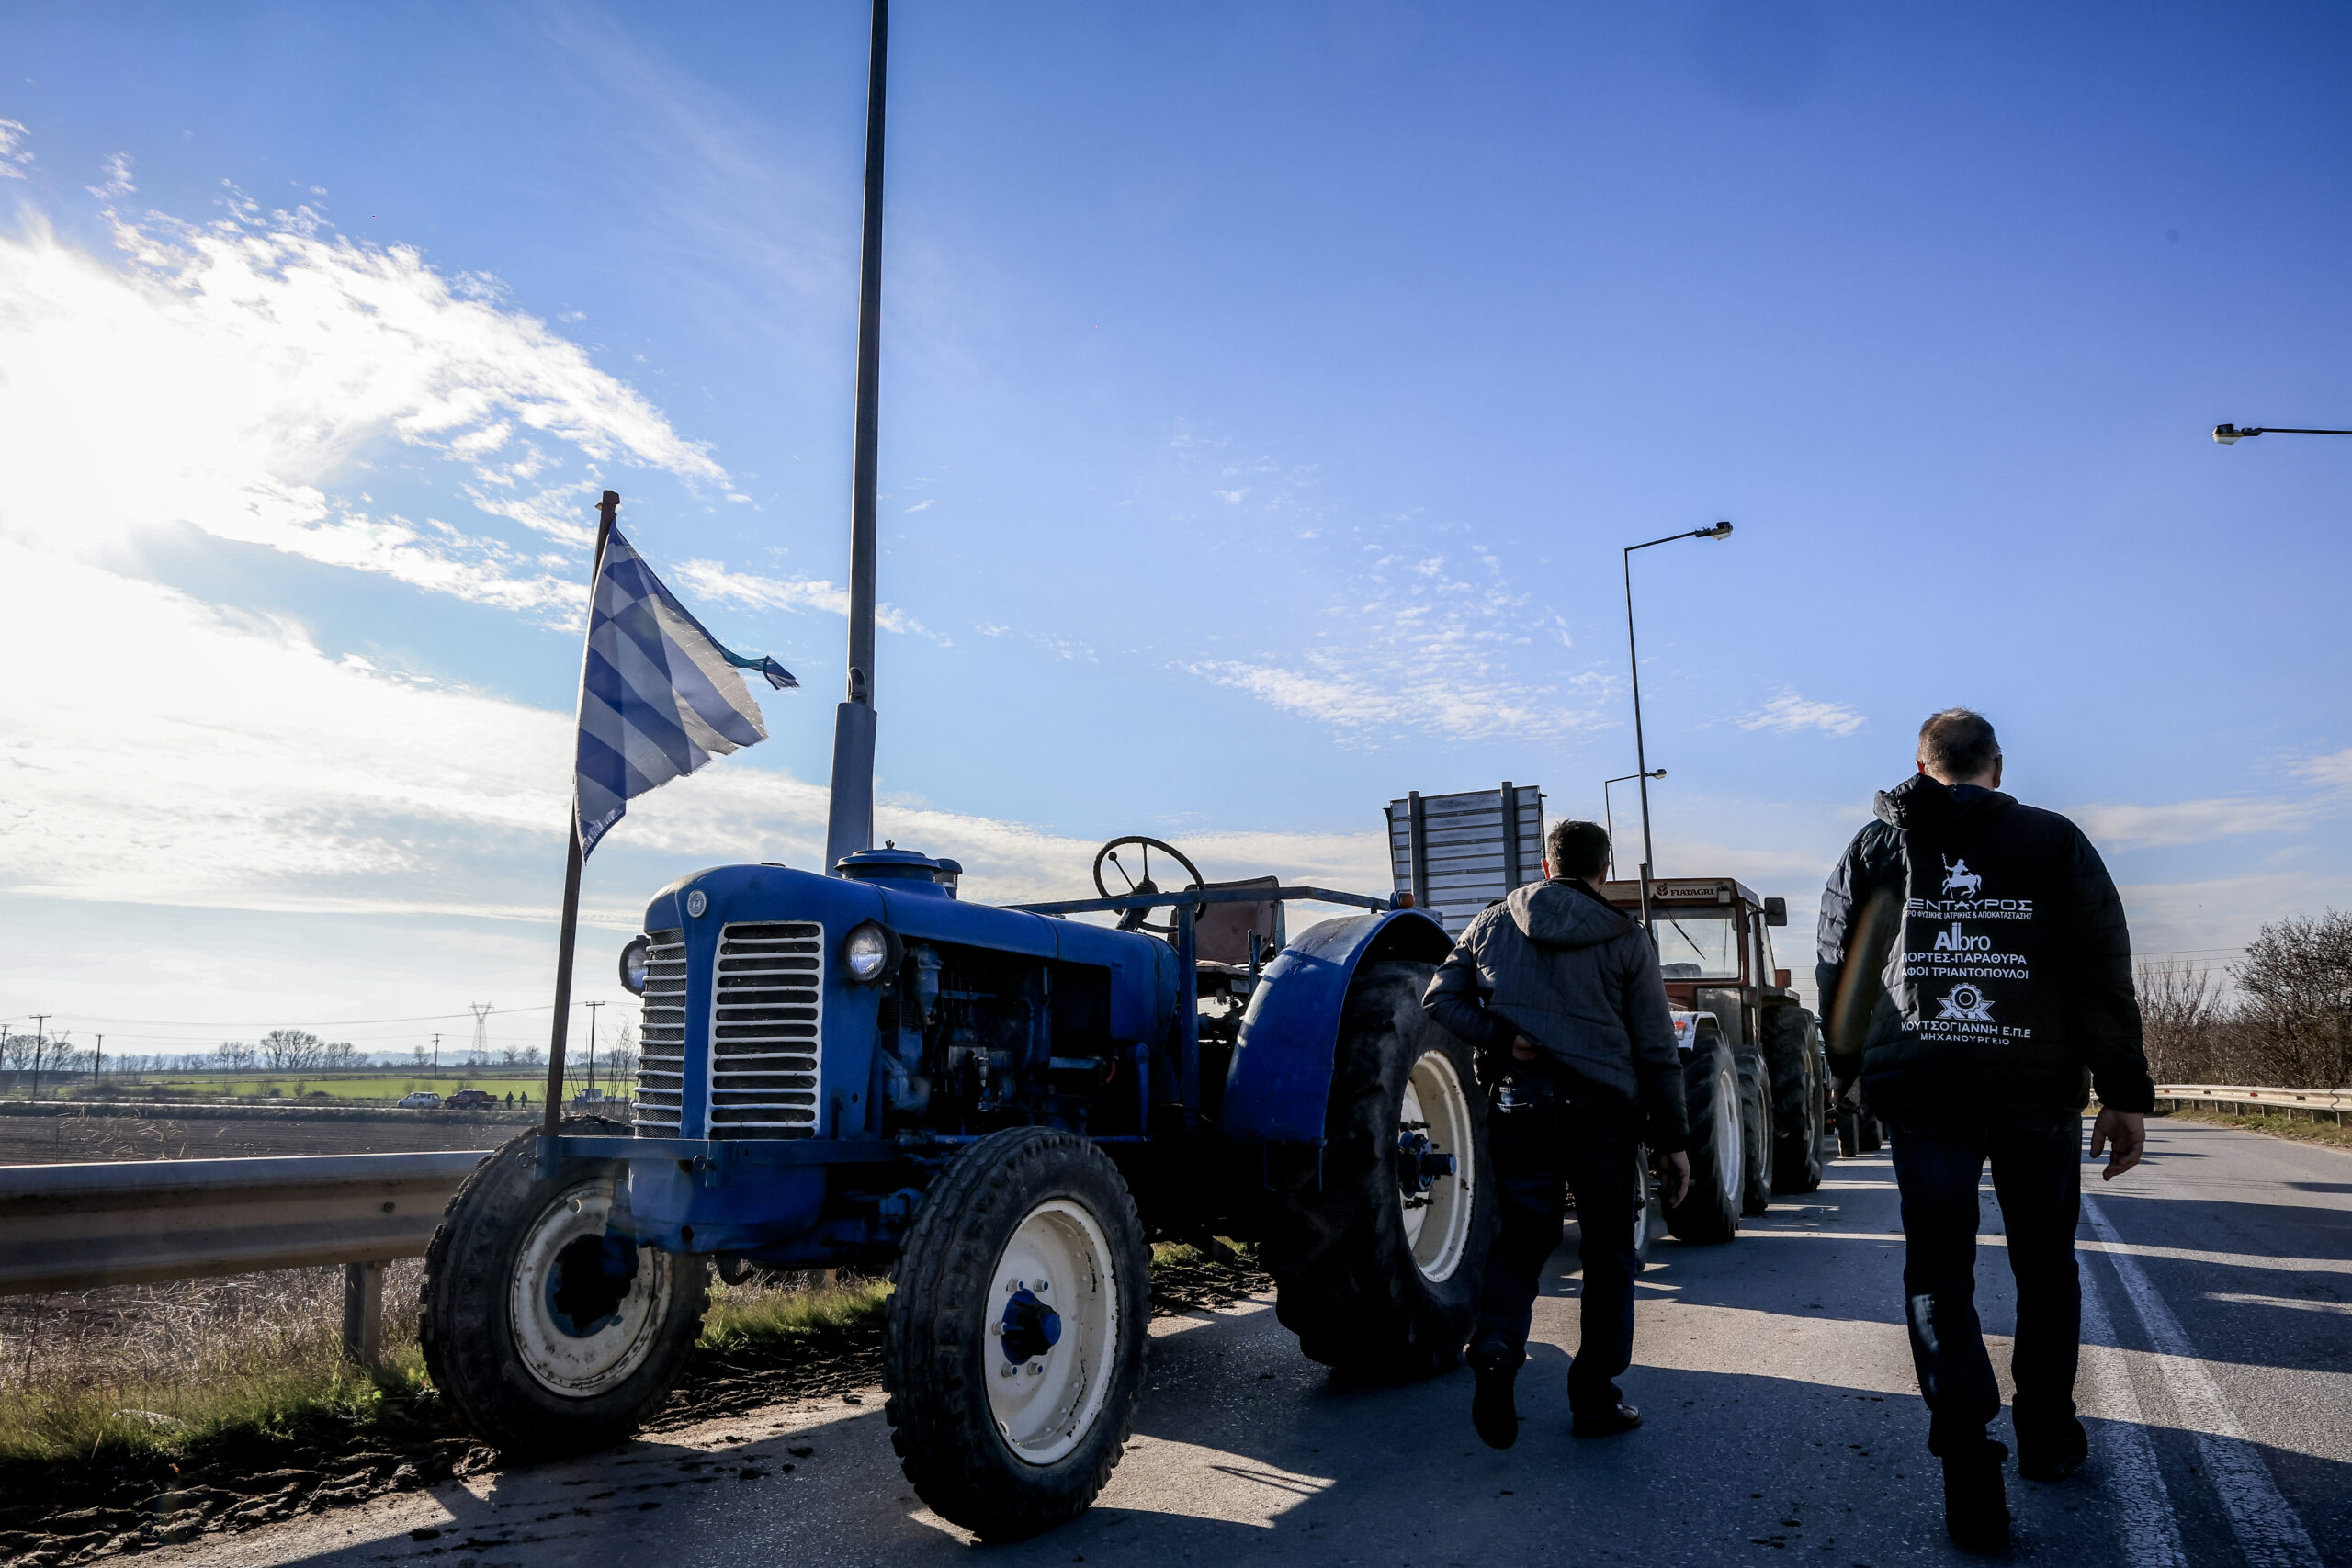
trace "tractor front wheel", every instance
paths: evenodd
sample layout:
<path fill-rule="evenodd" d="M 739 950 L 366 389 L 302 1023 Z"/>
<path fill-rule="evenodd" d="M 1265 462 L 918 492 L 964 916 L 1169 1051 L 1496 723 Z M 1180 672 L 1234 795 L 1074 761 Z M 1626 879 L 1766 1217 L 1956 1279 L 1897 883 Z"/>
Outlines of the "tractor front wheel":
<path fill-rule="evenodd" d="M 1456 1366 L 1471 1325 L 1497 1218 L 1485 1135 L 1486 1108 L 1469 1047 L 1430 1020 L 1420 1004 L 1434 967 L 1419 962 L 1379 961 L 1360 968 L 1342 1011 L 1319 1170 L 1284 1196 L 1267 1234 L 1263 1254 L 1277 1282 L 1277 1314 L 1309 1359 L 1355 1374 L 1386 1380 L 1430 1375 Z"/>
<path fill-rule="evenodd" d="M 509 1453 L 537 1458 L 587 1451 L 625 1439 L 668 1395 L 697 1338 L 706 1303 L 707 1266 L 701 1258 L 671 1256 L 607 1231 L 624 1165 L 616 1160 L 571 1168 L 551 1180 L 539 1177 L 536 1131 L 512 1140 L 477 1168 L 452 1201 L 426 1254 L 419 1339 L 433 1382 L 476 1434 Z M 619 1124 L 587 1118 L 565 1123 L 566 1132 L 601 1134 L 623 1131 Z"/>
<path fill-rule="evenodd" d="M 1731 1046 L 1711 1023 L 1702 1023 L 1697 1032 L 1693 1052 L 1684 1064 L 1690 1136 L 1690 1182 L 1682 1202 L 1667 1209 L 1668 1232 L 1680 1241 L 1705 1244 L 1728 1242 L 1739 1229 L 1746 1191 L 1746 1140 L 1740 1077 Z"/>
<path fill-rule="evenodd" d="M 1089 1507 L 1120 1460 L 1140 1396 L 1148 1314 L 1148 1258 L 1136 1210 L 1118 1169 L 1095 1144 L 1068 1132 L 1033 1127 L 997 1132 L 968 1146 L 947 1166 L 925 1196 L 894 1271 L 895 1289 L 885 1308 L 884 1377 L 893 1443 L 914 1491 L 939 1515 L 991 1540 L 1017 1540 L 1066 1522 Z"/>

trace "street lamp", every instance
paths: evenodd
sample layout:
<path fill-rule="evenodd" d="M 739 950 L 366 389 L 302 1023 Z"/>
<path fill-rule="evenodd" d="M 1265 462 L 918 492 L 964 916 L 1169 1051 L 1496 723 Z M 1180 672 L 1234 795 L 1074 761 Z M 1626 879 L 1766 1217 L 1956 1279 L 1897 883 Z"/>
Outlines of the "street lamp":
<path fill-rule="evenodd" d="M 1604 781 L 1604 808 L 1605 823 L 1611 837 L 1610 869 L 1613 875 L 1614 859 L 1613 810 L 1609 793 L 1611 786 L 1619 782 L 1629 782 L 1637 775 L 1623 775 Z M 1662 768 L 1649 772 L 1647 778 L 1662 778 L 1667 776 L 1667 770 Z"/>
<path fill-rule="evenodd" d="M 2242 438 L 2258 436 L 2267 434 L 2311 434 L 2329 435 L 2352 435 L 2352 430 L 2340 430 L 2278 427 L 2239 427 L 2227 423 L 2216 425 L 2212 432 L 2212 438 L 2218 444 L 2230 445 Z"/>
<path fill-rule="evenodd" d="M 1641 919 L 1645 932 L 1651 926 L 1650 889 L 1654 860 L 1647 788 L 1649 774 L 1646 765 L 1640 701 L 1637 649 L 1635 642 L 1633 596 L 1631 589 L 1630 558 L 1634 551 L 1687 538 L 1727 539 L 1732 535 L 1733 524 L 1722 520 L 1711 527 L 1681 533 L 1623 547 L 1623 558 L 1628 623 L 1629 659 L 1636 729 L 1637 764 L 1644 840 L 1644 854 L 1640 874 Z"/>

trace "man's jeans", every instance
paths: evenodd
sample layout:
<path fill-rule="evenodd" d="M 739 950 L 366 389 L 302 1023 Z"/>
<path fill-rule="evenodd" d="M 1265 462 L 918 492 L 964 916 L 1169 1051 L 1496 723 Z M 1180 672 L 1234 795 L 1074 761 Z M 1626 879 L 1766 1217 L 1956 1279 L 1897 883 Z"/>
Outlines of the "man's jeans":
<path fill-rule="evenodd" d="M 2022 1441 L 2064 1430 L 2073 1418 L 2082 1299 L 2073 1245 L 2079 1214 L 2083 1131 L 2079 1114 L 2070 1111 L 1905 1111 L 1887 1115 L 1906 1243 L 1904 1277 L 1911 1348 L 1922 1392 L 1930 1411 L 1930 1451 L 1953 1452 L 1980 1438 L 1999 1412 L 2000 1397 L 1973 1301 L 1980 1173 L 1988 1159 L 2007 1235 L 2007 1252 L 2017 1287 L 2017 1328 L 2014 1344 L 2015 1424 Z"/>
<path fill-rule="evenodd" d="M 1487 1262 L 1479 1315 L 1471 1340 L 1473 1349 L 1497 1341 L 1523 1355 L 1544 1262 L 1558 1247 L 1565 1213 L 1564 1188 L 1574 1188 L 1577 1204 L 1582 1271 L 1581 1346 L 1569 1369 L 1568 1392 L 1573 1413 L 1597 1415 L 1613 1410 L 1621 1396 L 1613 1380 L 1630 1365 L 1634 1324 L 1635 1142 L 1627 1113 L 1550 1098 L 1548 1101 L 1504 1111 L 1499 1106 L 1489 1116 L 1488 1132 L 1501 1203 L 1499 1234 Z M 1513 1087 L 1527 1085 L 1543 1102 L 1554 1089 L 1548 1082 L 1523 1072 L 1513 1074 Z"/>

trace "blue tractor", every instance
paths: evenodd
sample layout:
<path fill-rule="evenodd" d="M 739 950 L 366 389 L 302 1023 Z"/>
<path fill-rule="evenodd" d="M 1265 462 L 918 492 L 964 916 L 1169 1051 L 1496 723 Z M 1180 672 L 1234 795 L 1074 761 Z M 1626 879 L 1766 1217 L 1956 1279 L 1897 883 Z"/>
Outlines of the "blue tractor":
<path fill-rule="evenodd" d="M 1254 1239 L 1277 1282 L 1279 1316 L 1312 1359 L 1383 1379 L 1434 1373 L 1456 1363 L 1495 1220 L 1483 1140 L 1486 1109 L 1468 1046 L 1428 1021 L 1419 999 L 1451 939 L 1414 901 L 1258 881 L 1213 885 L 1168 844 L 1130 838 L 1097 853 L 1094 899 L 1013 908 L 962 901 L 956 863 L 888 846 L 846 853 L 829 874 L 764 863 L 702 870 L 660 891 L 623 960 L 625 983 L 644 999 L 635 1125 L 578 1122 L 514 1141 L 484 1164 L 455 1200 L 428 1256 L 422 1336 L 434 1381 L 483 1438 L 526 1455 L 576 1450 L 620 1439 L 662 1402 L 697 1336 L 710 1269 L 889 1268 L 884 1374 L 896 1447 L 917 1494 L 939 1514 L 988 1538 L 1023 1537 L 1083 1512 L 1118 1461 L 1142 1389 L 1149 1244 L 1220 1235 Z M 1284 907 L 1295 900 L 1357 908 L 1288 936 Z"/>

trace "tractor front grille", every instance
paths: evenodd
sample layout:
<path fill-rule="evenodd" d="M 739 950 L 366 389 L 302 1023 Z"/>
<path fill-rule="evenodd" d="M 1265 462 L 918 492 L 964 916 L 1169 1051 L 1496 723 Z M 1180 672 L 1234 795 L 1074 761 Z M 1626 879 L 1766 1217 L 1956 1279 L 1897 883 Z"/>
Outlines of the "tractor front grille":
<path fill-rule="evenodd" d="M 714 1139 L 812 1138 L 817 1132 L 824 951 L 823 930 L 814 921 L 729 924 L 720 931 L 713 989 L 709 1089 L 708 1135 Z"/>
<path fill-rule="evenodd" d="M 641 999 L 640 1047 L 634 1122 L 637 1135 L 651 1137 L 679 1134 L 683 1095 L 686 980 L 686 960 L 683 931 L 669 930 L 649 933 L 648 974 Z"/>

